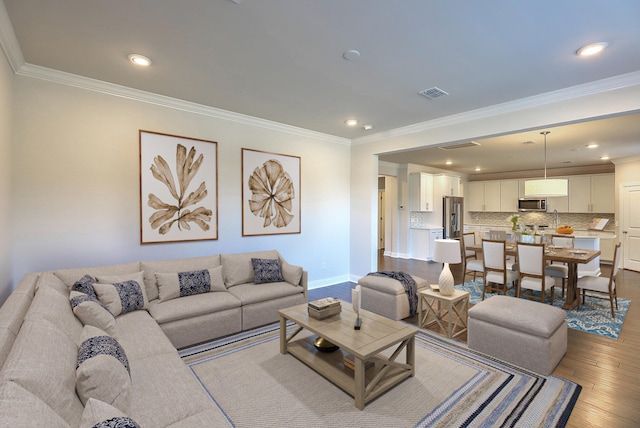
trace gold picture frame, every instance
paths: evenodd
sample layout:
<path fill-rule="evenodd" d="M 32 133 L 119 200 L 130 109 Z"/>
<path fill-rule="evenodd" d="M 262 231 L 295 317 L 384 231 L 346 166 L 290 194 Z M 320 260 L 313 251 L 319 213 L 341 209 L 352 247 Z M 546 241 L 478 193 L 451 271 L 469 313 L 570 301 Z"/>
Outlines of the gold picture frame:
<path fill-rule="evenodd" d="M 217 142 L 148 131 L 139 130 L 140 164 L 140 244 L 211 240 L 218 240 L 218 211 Z"/>
<path fill-rule="evenodd" d="M 301 203 L 300 195 L 301 157 L 242 148 L 242 236 L 254 236 L 284 234 L 296 234 L 301 233 Z"/>

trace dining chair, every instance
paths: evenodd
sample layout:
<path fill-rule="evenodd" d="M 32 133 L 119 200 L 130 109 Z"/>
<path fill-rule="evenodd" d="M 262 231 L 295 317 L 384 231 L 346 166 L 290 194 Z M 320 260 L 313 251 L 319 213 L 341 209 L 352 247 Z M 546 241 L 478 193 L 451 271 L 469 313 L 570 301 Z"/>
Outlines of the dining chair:
<path fill-rule="evenodd" d="M 584 304 L 586 296 L 610 301 L 612 318 L 615 318 L 614 305 L 614 300 L 616 310 L 618 310 L 617 294 L 616 289 L 616 280 L 619 262 L 618 258 L 620 251 L 621 245 L 620 241 L 614 248 L 613 263 L 611 268 L 611 272 L 608 278 L 607 277 L 585 276 L 579 279 L 577 283 L 578 293 L 578 300 L 580 297 L 580 292 L 582 292 L 582 303 Z"/>
<path fill-rule="evenodd" d="M 547 295 L 550 295 L 551 305 L 553 305 L 555 280 L 554 278 L 545 274 L 545 259 L 544 254 L 545 248 L 543 244 L 517 243 L 517 253 L 519 264 L 519 273 L 516 296 L 521 298 L 521 295 L 528 294 L 531 299 L 539 300 L 544 304 Z M 541 293 L 539 297 L 534 294 L 534 290 Z M 522 289 L 531 291 L 529 293 L 523 292 Z"/>
<path fill-rule="evenodd" d="M 469 232 L 467 233 L 463 233 L 461 241 L 461 251 L 463 267 L 463 277 L 462 282 L 464 283 L 467 275 L 473 274 L 473 279 L 474 283 L 478 272 L 482 273 L 484 272 L 484 268 L 482 260 L 478 258 L 477 252 L 474 250 L 468 250 L 467 247 L 475 245 L 475 232 Z"/>
<path fill-rule="evenodd" d="M 486 292 L 497 292 L 506 295 L 507 290 L 513 288 L 518 278 L 518 271 L 512 269 L 512 266 L 507 263 L 506 250 L 506 242 L 503 240 L 490 240 L 482 239 L 483 257 L 483 273 L 484 285 L 482 293 L 482 301 Z"/>
<path fill-rule="evenodd" d="M 561 295 L 564 299 L 566 282 L 568 279 L 568 267 L 566 263 L 556 262 L 552 262 L 545 267 L 545 274 L 552 277 L 562 279 L 562 291 Z M 555 248 L 574 248 L 574 244 L 575 240 L 574 236 L 558 235 L 551 235 L 550 245 Z"/>

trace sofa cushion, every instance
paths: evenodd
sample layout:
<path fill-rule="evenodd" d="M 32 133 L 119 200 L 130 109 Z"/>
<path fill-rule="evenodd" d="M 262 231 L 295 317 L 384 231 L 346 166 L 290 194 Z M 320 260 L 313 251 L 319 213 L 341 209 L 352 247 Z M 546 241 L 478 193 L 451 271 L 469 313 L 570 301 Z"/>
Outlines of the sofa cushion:
<path fill-rule="evenodd" d="M 170 273 L 156 273 L 160 302 L 165 301 L 180 297 L 204 293 L 212 291 L 226 291 L 222 274 L 222 266 L 213 268 L 193 271 Z"/>
<path fill-rule="evenodd" d="M 134 361 L 143 359 L 153 355 L 168 354 L 177 354 L 176 349 L 162 330 L 158 324 L 147 311 L 135 311 L 116 317 L 116 321 L 119 335 L 117 339 L 124 349 L 130 364 Z"/>
<path fill-rule="evenodd" d="M 113 337 L 117 337 L 117 331 L 115 319 L 113 315 L 106 306 L 95 297 L 76 291 L 71 291 L 70 296 L 70 302 L 73 312 L 80 321 L 85 325 L 90 325 L 98 328 L 104 331 Z"/>
<path fill-rule="evenodd" d="M 226 287 L 228 287 L 239 284 L 254 282 L 254 272 L 251 260 L 253 258 L 261 258 L 274 259 L 279 257 L 277 250 L 268 250 L 270 251 L 250 252 L 235 254 L 221 254 L 220 257 L 221 263 L 223 267 L 223 275 Z"/>
<path fill-rule="evenodd" d="M 259 284 L 263 283 L 280 282 L 286 281 L 285 280 L 282 275 L 281 267 L 279 258 L 273 259 L 253 258 L 251 259 L 254 272 L 254 283 Z"/>
<path fill-rule="evenodd" d="M 133 419 L 127 417 L 122 412 L 110 405 L 94 398 L 89 398 L 85 406 L 82 416 L 80 428 L 141 428 Z"/>
<path fill-rule="evenodd" d="M 233 308 L 241 307 L 241 301 L 228 292 L 224 292 L 212 292 L 199 295 L 185 297 L 162 302 L 155 300 L 150 303 L 149 312 L 154 319 L 160 324 L 172 321 L 179 320 Z"/>
<path fill-rule="evenodd" d="M 210 256 L 170 260 L 160 261 L 145 261 L 141 262 L 141 269 L 144 273 L 145 285 L 149 301 L 159 297 L 155 274 L 159 272 L 179 272 L 190 271 L 214 268 L 220 265 L 220 255 Z"/>
<path fill-rule="evenodd" d="M 54 271 L 54 274 L 66 284 L 70 289 L 77 280 L 87 274 L 95 277 L 98 275 L 120 275 L 138 272 L 141 270 L 139 262 L 134 262 L 132 263 L 85 268 L 79 268 L 59 270 Z"/>
<path fill-rule="evenodd" d="M 98 281 L 92 276 L 87 274 L 81 278 L 72 285 L 71 290 L 73 291 L 77 291 L 88 295 L 93 297 L 97 299 L 97 296 L 93 288 L 92 284 Z"/>
<path fill-rule="evenodd" d="M 275 282 L 273 283 L 266 283 L 257 285 L 253 283 L 243 284 L 238 285 L 228 288 L 229 292 L 239 299 L 242 303 L 242 305 L 246 305 L 298 294 L 302 294 L 302 288 L 291 284 L 287 282 Z"/>
<path fill-rule="evenodd" d="M 294 285 L 300 285 L 303 273 L 303 268 L 299 266 L 291 265 L 281 258 L 280 260 L 281 264 L 282 274 L 285 281 L 290 283 Z"/>
<path fill-rule="evenodd" d="M 129 414 L 131 410 L 131 379 L 129 362 L 122 346 L 114 339 L 98 328 L 91 326 L 85 326 L 81 336 L 81 342 L 78 352 L 78 357 L 76 376 L 76 389 L 80 398 L 85 406 L 89 398 L 95 398 L 114 406 L 125 414 Z"/>
<path fill-rule="evenodd" d="M 30 423 L 30 421 L 39 421 L 41 426 L 45 426 L 48 428 L 70 428 L 71 425 L 59 416 L 45 401 L 41 400 L 38 396 L 15 383 L 10 381 L 5 381 L 0 384 L 0 426 L 5 427 L 28 427 L 36 426 L 36 422 Z"/>
<path fill-rule="evenodd" d="M 133 274 L 128 274 L 117 276 L 97 276 L 96 279 L 100 282 L 92 284 L 101 302 L 107 306 L 114 316 L 129 312 L 148 308 L 148 301 L 144 284 L 143 276 L 143 272 L 138 272 Z"/>

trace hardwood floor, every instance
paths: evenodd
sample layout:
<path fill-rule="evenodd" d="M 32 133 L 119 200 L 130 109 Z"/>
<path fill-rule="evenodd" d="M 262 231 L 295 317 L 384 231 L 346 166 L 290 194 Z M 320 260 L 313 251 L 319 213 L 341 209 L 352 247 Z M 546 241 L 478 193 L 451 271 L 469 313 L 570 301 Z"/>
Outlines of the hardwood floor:
<path fill-rule="evenodd" d="M 640 311 L 638 307 L 640 300 L 640 273 L 627 270 L 619 270 L 617 285 L 618 296 L 633 300 L 618 339 L 614 340 L 592 334 L 569 329 L 568 340 L 568 350 L 553 374 L 580 384 L 583 389 L 568 422 L 568 427 L 640 427 Z M 443 264 L 421 261 L 391 258 L 380 255 L 378 262 L 378 269 L 403 271 L 424 278 L 433 283 L 437 282 Z M 333 286 L 308 291 L 310 300 L 330 296 L 350 300 L 350 290 L 354 283 L 345 283 Z M 459 265 L 451 265 L 451 269 L 457 284 L 461 282 L 462 273 Z M 610 273 L 610 266 L 602 265 L 603 276 Z M 417 323 L 417 317 L 413 317 L 405 321 Z M 459 337 L 461 341 L 467 337 Z"/>

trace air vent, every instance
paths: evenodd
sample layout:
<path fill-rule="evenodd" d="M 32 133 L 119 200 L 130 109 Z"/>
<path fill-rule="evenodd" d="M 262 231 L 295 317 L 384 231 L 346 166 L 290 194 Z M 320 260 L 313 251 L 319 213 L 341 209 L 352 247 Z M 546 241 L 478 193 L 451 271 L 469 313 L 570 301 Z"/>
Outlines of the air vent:
<path fill-rule="evenodd" d="M 470 147 L 480 146 L 480 143 L 478 143 L 474 141 L 469 141 L 471 142 L 467 142 L 456 144 L 445 146 L 438 147 L 439 149 L 446 150 L 452 150 Z"/>
<path fill-rule="evenodd" d="M 419 94 L 426 97 L 430 99 L 433 99 L 438 98 L 442 96 L 449 95 L 448 93 L 436 87 L 431 87 L 433 88 L 426 89 L 419 92 L 417 93 Z"/>

